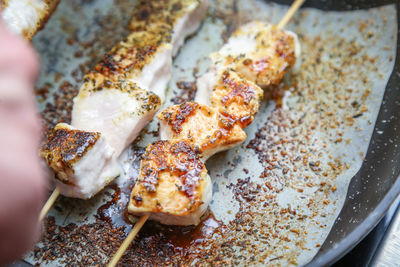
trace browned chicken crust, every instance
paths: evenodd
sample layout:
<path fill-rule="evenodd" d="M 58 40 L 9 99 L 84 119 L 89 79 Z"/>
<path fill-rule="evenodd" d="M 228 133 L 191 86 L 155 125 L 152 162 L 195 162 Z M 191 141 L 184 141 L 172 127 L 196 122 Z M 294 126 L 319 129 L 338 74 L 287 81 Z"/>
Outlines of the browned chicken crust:
<path fill-rule="evenodd" d="M 130 28 L 132 31 L 145 30 L 147 25 L 155 23 L 162 23 L 168 25 L 172 25 L 184 14 L 186 9 L 191 6 L 195 7 L 200 4 L 200 0 L 163 0 L 153 1 L 143 0 L 139 0 L 136 5 L 135 8 L 136 11 L 130 24 Z"/>
<path fill-rule="evenodd" d="M 215 58 L 215 61 L 219 61 L 226 66 L 229 66 L 242 77 L 251 81 L 260 86 L 266 87 L 272 85 L 278 85 L 289 68 L 294 65 L 296 61 L 295 50 L 295 41 L 294 37 L 283 30 L 279 29 L 274 25 L 266 27 L 259 23 L 259 27 L 248 33 L 243 33 L 240 29 L 233 34 L 233 36 L 244 34 L 256 34 L 254 38 L 256 42 L 256 46 L 255 51 L 249 54 L 231 55 L 219 57 L 218 52 L 214 54 Z"/>
<path fill-rule="evenodd" d="M 182 1 L 176 0 L 162 0 L 160 1 L 139 1 L 134 8 L 135 12 L 131 21 L 130 26 L 132 33 L 115 45 L 109 53 L 98 63 L 94 69 L 85 76 L 84 81 L 87 82 L 91 81 L 95 84 L 99 74 L 107 77 L 111 80 L 116 81 L 122 78 L 129 78 L 142 70 L 148 63 L 161 46 L 171 45 L 172 32 L 172 28 L 178 18 L 179 19 L 189 6 L 194 6 L 199 5 L 199 1 L 187 0 Z"/>
<path fill-rule="evenodd" d="M 243 142 L 246 138 L 246 134 L 236 122 L 236 120 L 222 114 L 218 113 L 219 112 L 211 107 L 193 102 L 188 102 L 182 104 L 169 107 L 157 115 L 157 118 L 161 121 L 167 123 L 172 131 L 172 138 L 178 140 L 185 140 L 201 153 L 220 147 L 229 147 Z"/>
<path fill-rule="evenodd" d="M 109 77 L 110 78 L 114 76 L 116 80 L 120 76 L 128 78 L 136 72 L 141 71 L 147 64 L 159 47 L 165 45 L 171 41 L 170 25 L 158 23 L 149 24 L 143 31 L 137 31 L 132 33 L 115 45 L 112 49 L 96 66 L 93 72 L 97 72 Z"/>
<path fill-rule="evenodd" d="M 134 205 L 136 208 L 142 208 L 147 212 L 160 212 L 178 215 L 185 215 L 198 208 L 202 203 L 202 186 L 203 179 L 207 173 L 204 163 L 200 159 L 199 153 L 192 148 L 190 144 L 182 140 L 176 141 L 158 141 L 147 146 L 141 165 L 140 172 L 140 176 L 132 192 L 130 205 Z"/>
<path fill-rule="evenodd" d="M 131 91 L 139 87 L 133 83 L 128 81 L 140 72 L 150 62 L 157 51 L 162 46 L 170 46 L 169 42 L 171 37 L 167 26 L 162 24 L 152 24 L 147 27 L 148 31 L 134 32 L 114 46 L 110 52 L 96 65 L 94 69 L 88 72 L 84 77 L 84 84 L 80 91 L 79 96 L 83 96 L 91 92 L 98 91 L 110 88 L 120 90 L 124 92 Z"/>
<path fill-rule="evenodd" d="M 73 171 L 73 164 L 81 159 L 94 145 L 100 137 L 100 133 L 69 129 L 65 127 L 58 127 L 56 126 L 49 135 L 46 143 L 41 148 L 40 153 L 41 157 L 45 159 L 49 167 L 54 170 L 56 174 L 58 174 L 56 178 L 65 183 L 69 184 L 71 183 L 66 174 L 69 172 Z"/>
<path fill-rule="evenodd" d="M 259 102 L 261 101 L 263 94 L 263 90 L 255 84 L 240 78 L 237 74 L 232 71 L 224 71 L 213 89 L 210 100 L 212 106 L 218 109 L 219 112 L 223 115 L 230 118 L 239 124 L 243 128 L 247 127 L 253 120 L 259 108 Z"/>
<path fill-rule="evenodd" d="M 0 0 L 0 5 L 2 9 L 3 7 L 3 9 L 7 7 L 9 2 L 11 1 L 9 0 Z"/>

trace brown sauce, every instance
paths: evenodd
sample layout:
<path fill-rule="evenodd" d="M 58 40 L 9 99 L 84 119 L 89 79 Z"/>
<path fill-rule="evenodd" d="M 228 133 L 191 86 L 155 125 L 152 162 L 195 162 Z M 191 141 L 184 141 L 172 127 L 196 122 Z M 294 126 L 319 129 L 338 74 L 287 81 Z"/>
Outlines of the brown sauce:
<path fill-rule="evenodd" d="M 218 221 L 210 211 L 208 215 L 198 226 L 172 226 L 162 225 L 156 222 L 147 222 L 143 228 L 140 233 L 141 238 L 147 239 L 158 238 L 161 236 L 163 240 L 170 245 L 172 249 L 181 253 L 185 254 L 185 249 L 190 247 L 194 245 L 201 245 L 205 240 L 211 236 L 216 232 L 221 230 L 223 226 L 222 222 Z"/>

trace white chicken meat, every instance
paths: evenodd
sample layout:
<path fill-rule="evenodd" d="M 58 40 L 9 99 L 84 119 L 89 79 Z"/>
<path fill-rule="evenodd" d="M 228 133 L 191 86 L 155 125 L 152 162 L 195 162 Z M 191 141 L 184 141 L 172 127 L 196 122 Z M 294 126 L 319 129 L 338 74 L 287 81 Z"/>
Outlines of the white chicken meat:
<path fill-rule="evenodd" d="M 22 36 L 27 39 L 31 39 L 36 32 L 42 27 L 56 7 L 59 1 L 60 0 L 0 0 L 1 15 L 6 24 L 11 32 Z"/>
<path fill-rule="evenodd" d="M 114 175 L 120 171 L 115 161 L 115 153 L 101 134 L 96 132 L 89 132 L 78 130 L 64 123 L 59 123 L 52 131 L 49 135 L 46 143 L 41 149 L 40 154 L 54 171 L 56 177 L 55 181 L 56 185 L 65 196 L 80 198 L 89 198 L 98 192 L 99 188 L 103 188 L 106 184 L 112 180 Z M 96 165 L 90 163 L 96 160 Z"/>
<path fill-rule="evenodd" d="M 89 133 L 93 132 L 100 133 L 112 153 L 112 160 L 106 162 L 111 165 L 105 168 L 114 171 L 104 175 L 100 175 L 96 190 L 89 190 L 98 192 L 107 184 L 120 174 L 117 161 L 121 154 L 139 134 L 142 129 L 149 122 L 160 107 L 171 75 L 173 53 L 176 53 L 186 37 L 198 28 L 207 11 L 209 1 L 191 0 L 180 1 L 174 0 L 151 1 L 138 1 L 130 26 L 132 33 L 118 43 L 113 48 L 94 69 L 85 75 L 83 84 L 79 93 L 74 100 L 71 125 L 76 129 Z M 70 171 L 63 171 L 67 174 L 64 182 L 69 179 L 86 181 L 82 183 L 89 187 L 86 177 L 92 175 L 83 171 L 79 172 L 72 172 L 78 163 L 82 170 L 91 171 L 99 166 L 97 155 L 88 154 L 82 162 L 75 161 Z M 67 192 L 61 187 L 61 194 L 72 195 L 82 198 L 90 198 L 93 193 L 87 195 Z M 51 161 L 53 157 L 48 160 L 49 165 L 56 173 L 55 178 L 60 177 L 58 168 L 54 168 L 55 164 Z M 187 23 L 191 27 L 182 28 L 182 24 Z M 76 173 L 69 178 L 68 173 Z M 73 190 L 72 186 L 67 190 Z"/>

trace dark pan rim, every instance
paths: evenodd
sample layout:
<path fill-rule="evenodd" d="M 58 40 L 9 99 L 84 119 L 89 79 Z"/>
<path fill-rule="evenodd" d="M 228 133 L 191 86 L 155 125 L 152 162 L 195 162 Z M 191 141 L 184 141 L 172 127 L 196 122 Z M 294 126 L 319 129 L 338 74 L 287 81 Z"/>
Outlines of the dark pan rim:
<path fill-rule="evenodd" d="M 325 251 L 317 253 L 312 261 L 305 265 L 308 266 L 328 266 L 332 265 L 348 253 L 366 237 L 375 227 L 385 215 L 393 203 L 400 193 L 400 172 L 398 171 L 393 177 L 397 177 L 390 188 L 372 211 L 346 236 L 338 242 L 333 245 L 333 247 Z M 307 0 L 304 6 L 314 8 L 330 11 L 335 10 L 339 11 L 365 9 L 391 4 L 395 4 L 398 28 L 397 36 L 396 59 L 394 67 L 386 87 L 384 101 L 389 96 L 397 93 L 400 89 L 397 77 L 392 77 L 400 71 L 400 1 L 396 0 L 352 0 L 354 1 L 340 0 L 335 1 L 329 0 L 322 2 L 315 0 Z M 382 113 L 383 105 L 381 105 L 374 129 L 378 123 L 379 119 L 384 116 Z M 368 149 L 367 157 L 371 157 L 370 153 L 371 143 L 377 133 L 375 129 Z M 272 0 L 279 3 L 290 4 L 290 0 Z M 344 205 L 346 205 L 348 199 L 349 191 L 348 191 Z M 387 91 L 391 88 L 391 94 Z M 356 174 L 352 179 L 355 179 Z M 350 184 L 348 189 L 350 191 Z"/>
<path fill-rule="evenodd" d="M 312 266 L 328 266 L 333 264 L 340 259 L 352 249 L 362 240 L 370 233 L 383 217 L 386 213 L 394 201 L 400 193 L 400 180 L 398 175 L 396 180 L 391 189 L 387 192 L 385 196 L 371 213 L 347 236 L 338 243 L 335 244 L 335 248 L 329 250 L 321 254 L 317 254 L 317 257 L 305 266 L 311 267 Z"/>

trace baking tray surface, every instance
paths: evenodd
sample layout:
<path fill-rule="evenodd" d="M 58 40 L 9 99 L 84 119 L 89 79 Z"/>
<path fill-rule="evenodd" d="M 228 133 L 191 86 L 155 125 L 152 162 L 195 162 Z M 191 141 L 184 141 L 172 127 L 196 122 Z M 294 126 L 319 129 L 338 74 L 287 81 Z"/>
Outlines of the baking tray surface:
<path fill-rule="evenodd" d="M 364 10 L 342 11 L 324 11 L 307 7 L 298 12 L 287 28 L 298 33 L 302 47 L 301 67 L 298 73 L 289 74 L 280 87 L 271 89 L 270 100 L 265 100 L 253 124 L 246 129 L 248 140 L 239 147 L 216 155 L 207 162 L 207 168 L 213 180 L 213 199 L 206 219 L 198 227 L 169 227 L 148 221 L 121 261 L 124 265 L 139 264 L 160 264 L 303 265 L 311 261 L 326 240 L 345 201 L 351 178 L 357 174 L 364 162 L 388 80 L 392 72 L 396 58 L 397 30 L 396 10 L 394 4 Z M 60 121 L 69 122 L 72 99 L 78 91 L 83 76 L 115 42 L 128 33 L 126 27 L 135 1 L 74 0 L 62 2 L 44 30 L 35 37 L 33 41 L 42 58 L 42 71 L 36 90 L 45 126 L 50 128 Z M 131 228 L 131 224 L 127 223 L 125 210 L 131 188 L 136 178 L 141 156 L 147 143 L 158 139 L 158 124 L 155 119 L 126 153 L 123 164 L 125 172 L 117 181 L 92 199 L 87 201 L 61 197 L 46 218 L 43 238 L 25 258 L 31 264 L 51 265 L 103 265 L 109 260 Z M 208 15 L 199 31 L 189 39 L 174 60 L 173 73 L 165 106 L 192 100 L 195 94 L 195 79 L 206 71 L 209 63 L 207 56 L 218 49 L 238 26 L 255 19 L 277 23 L 287 10 L 287 6 L 264 1 L 225 1 L 213 1 Z M 365 172 L 364 183 L 370 179 L 381 179 L 381 187 L 374 188 L 386 193 L 389 185 L 384 179 Z M 347 206 L 355 214 L 364 212 L 361 205 Z M 356 225 L 362 222 L 356 217 L 350 218 L 348 223 Z M 385 128 L 377 128 L 374 135 L 385 135 Z M 349 187 L 355 198 L 363 191 Z M 393 139 L 386 139 L 386 145 L 395 144 Z"/>

